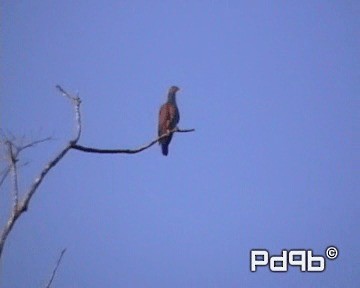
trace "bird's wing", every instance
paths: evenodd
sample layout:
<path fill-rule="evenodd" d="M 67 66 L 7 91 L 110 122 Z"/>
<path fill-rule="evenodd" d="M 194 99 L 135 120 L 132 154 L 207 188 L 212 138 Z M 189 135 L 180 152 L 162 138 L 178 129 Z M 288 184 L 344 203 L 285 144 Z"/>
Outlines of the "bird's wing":
<path fill-rule="evenodd" d="M 161 107 L 159 113 L 158 133 L 159 137 L 160 136 L 166 133 L 169 128 L 170 116 L 169 110 L 170 110 L 168 106 L 169 106 L 168 103 L 161 105 Z"/>
<path fill-rule="evenodd" d="M 159 114 L 159 118 L 158 135 L 160 136 L 175 128 L 179 121 L 179 115 L 178 108 L 174 105 L 170 103 L 166 103 L 161 106 Z"/>
<path fill-rule="evenodd" d="M 179 112 L 177 106 L 175 105 L 170 104 L 168 110 L 169 108 L 169 115 L 170 113 L 169 120 L 170 120 L 169 127 L 170 130 L 174 129 L 177 125 L 179 121 L 180 115 L 179 117 Z"/>

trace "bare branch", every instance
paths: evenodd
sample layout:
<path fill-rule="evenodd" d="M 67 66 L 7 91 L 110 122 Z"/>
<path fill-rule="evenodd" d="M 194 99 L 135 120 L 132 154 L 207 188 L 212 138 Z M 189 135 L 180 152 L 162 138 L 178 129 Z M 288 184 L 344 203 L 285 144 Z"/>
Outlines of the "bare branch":
<path fill-rule="evenodd" d="M 17 158 L 19 151 L 16 147 L 14 147 L 13 143 L 9 141 L 6 142 L 6 143 L 8 147 L 8 153 L 10 165 L 10 170 L 12 175 L 13 189 L 13 214 L 17 210 L 19 193 L 18 184 L 17 162 L 18 160 Z"/>
<path fill-rule="evenodd" d="M 72 100 L 75 112 L 75 116 L 77 124 L 76 129 L 76 135 L 74 139 L 71 141 L 74 143 L 76 143 L 80 138 L 82 130 L 81 115 L 80 109 L 81 101 L 80 97 L 78 95 L 74 96 L 65 91 L 60 85 L 56 85 L 56 88 L 65 96 L 71 100 Z"/>
<path fill-rule="evenodd" d="M 128 154 L 135 154 L 143 151 L 149 148 L 155 144 L 160 140 L 166 137 L 171 133 L 175 133 L 176 132 L 181 133 L 192 132 L 196 130 L 194 129 L 182 129 L 176 128 L 172 130 L 151 141 L 150 143 L 135 149 L 102 149 L 87 147 L 75 144 L 72 147 L 73 149 L 78 150 L 84 152 L 90 153 L 109 154 L 121 154 L 119 153 Z"/>
<path fill-rule="evenodd" d="M 1 172 L 0 185 L 1 187 L 2 185 L 9 173 L 11 169 L 8 167 L 7 167 Z"/>
<path fill-rule="evenodd" d="M 15 144 L 15 140 L 11 140 L 6 137 L 3 138 L 7 138 L 5 141 L 0 141 L 0 144 L 4 144 L 7 148 L 7 152 L 9 160 L 10 165 L 4 169 L 3 170 L 0 174 L 1 175 L 0 180 L 0 188 L 11 171 L 13 171 L 13 180 L 14 184 L 13 184 L 15 187 L 15 180 L 14 178 L 17 173 L 18 168 L 23 166 L 27 166 L 28 162 L 23 163 L 19 165 L 18 162 L 18 157 L 21 152 L 26 149 L 31 148 L 41 143 L 52 140 L 52 138 L 51 137 L 47 137 L 39 140 L 34 141 L 22 146 Z M 12 159 L 16 159 L 15 163 L 13 163 Z M 11 149 L 10 151 L 10 147 L 11 145 Z"/>
<path fill-rule="evenodd" d="M 40 174 L 35 180 L 26 194 L 24 199 L 20 205 L 19 203 L 17 209 L 13 212 L 3 230 L 0 237 L 0 259 L 1 257 L 3 248 L 6 240 L 14 225 L 19 217 L 22 213 L 27 211 L 30 201 L 32 197 L 48 172 L 62 159 L 71 148 L 71 143 L 69 143 L 54 159 L 47 164 Z"/>
<path fill-rule="evenodd" d="M 52 137 L 48 137 L 38 140 L 32 142 L 23 146 L 17 148 L 19 152 L 20 152 L 28 148 L 31 148 L 37 145 L 38 144 L 46 142 L 52 140 Z"/>
<path fill-rule="evenodd" d="M 50 288 L 57 271 L 57 270 L 59 267 L 61 263 L 61 261 L 65 252 L 66 252 L 66 248 L 64 249 L 63 249 L 59 257 L 52 273 L 52 275 L 50 279 L 49 280 L 48 285 L 47 283 L 46 288 Z"/>
<path fill-rule="evenodd" d="M 14 179 L 14 188 L 15 190 L 14 203 L 16 203 L 8 220 L 0 235 L 0 260 L 1 258 L 3 249 L 7 238 L 17 220 L 23 213 L 27 211 L 28 207 L 33 196 L 44 179 L 50 170 L 56 166 L 69 150 L 73 149 L 85 152 L 93 153 L 112 154 L 118 153 L 133 154 L 146 150 L 162 139 L 168 136 L 172 133 L 183 133 L 196 131 L 193 129 L 179 129 L 178 127 L 155 139 L 148 144 L 136 149 L 100 149 L 76 145 L 80 138 L 82 129 L 81 116 L 80 110 L 81 100 L 78 95 L 74 96 L 65 91 L 61 86 L 57 85 L 56 88 L 66 97 L 72 101 L 74 107 L 76 124 L 76 132 L 74 138 L 50 161 L 44 167 L 34 181 L 25 195 L 22 201 L 18 200 L 17 174 L 16 165 L 17 158 L 20 151 L 51 139 L 47 138 L 36 141 L 21 147 L 16 147 L 13 143 L 13 141 L 9 142 L 12 150 L 13 146 L 17 150 L 11 152 L 12 164 L 9 171 L 5 171 L 1 179 L 1 185 L 11 169 L 13 171 Z M 60 263 L 62 257 L 65 252 L 64 249 L 60 256 L 57 266 L 54 271 L 53 276 L 48 285 L 50 287 L 53 277 L 55 276 L 56 270 Z"/>
<path fill-rule="evenodd" d="M 66 91 L 58 84 L 57 83 L 56 87 L 63 95 L 67 97 L 71 100 L 74 100 L 74 96 L 71 95 Z"/>
<path fill-rule="evenodd" d="M 77 96 L 74 97 L 67 93 L 58 85 L 57 87 L 62 93 L 62 94 L 71 99 L 75 108 L 75 116 L 77 124 L 76 127 L 77 128 L 76 135 L 73 140 L 70 141 L 50 162 L 48 162 L 40 173 L 38 177 L 36 177 L 33 183 L 30 187 L 27 193 L 25 194 L 24 199 L 21 203 L 17 203 L 16 209 L 13 209 L 11 214 L 5 226 L 1 232 L 0 239 L 0 260 L 1 258 L 3 249 L 7 238 L 17 220 L 21 214 L 27 211 L 30 202 L 37 189 L 42 182 L 49 171 L 58 164 L 58 163 L 67 153 L 78 140 L 81 134 L 80 106 L 81 102 L 80 98 Z M 27 147 L 31 147 L 35 145 L 35 142 L 44 142 L 41 140 L 33 142 L 32 146 L 30 143 Z"/>
<path fill-rule="evenodd" d="M 12 155 L 16 158 L 18 158 L 18 156 L 22 151 L 28 149 L 26 148 L 31 148 L 37 145 L 37 144 L 44 143 L 44 142 L 52 140 L 52 138 L 51 137 L 47 137 L 42 139 L 31 142 L 23 146 L 14 145 L 16 144 L 11 140 L 7 140 L 4 142 L 8 147 L 8 154 L 10 153 L 9 149 L 9 145 L 10 145 L 16 149 L 16 155 Z M 12 167 L 11 163 L 11 159 L 9 167 L 6 167 L 0 174 L 1 175 L 0 180 L 0 185 L 1 187 L 6 178 L 10 172 Z M 27 162 L 20 164 L 20 167 L 25 166 L 29 163 Z"/>

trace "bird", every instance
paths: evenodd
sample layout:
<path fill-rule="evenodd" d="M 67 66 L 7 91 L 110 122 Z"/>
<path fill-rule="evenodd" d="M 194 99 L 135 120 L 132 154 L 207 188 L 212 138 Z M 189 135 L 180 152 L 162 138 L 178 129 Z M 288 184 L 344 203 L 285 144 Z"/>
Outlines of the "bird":
<path fill-rule="evenodd" d="M 158 131 L 158 135 L 159 137 L 167 133 L 176 128 L 180 120 L 180 116 L 176 101 L 176 93 L 181 89 L 176 86 L 171 86 L 168 91 L 167 102 L 163 104 L 160 108 L 159 114 Z M 173 133 L 170 133 L 169 135 L 159 140 L 159 144 L 161 145 L 162 153 L 166 157 L 168 154 L 168 147 L 172 139 Z"/>

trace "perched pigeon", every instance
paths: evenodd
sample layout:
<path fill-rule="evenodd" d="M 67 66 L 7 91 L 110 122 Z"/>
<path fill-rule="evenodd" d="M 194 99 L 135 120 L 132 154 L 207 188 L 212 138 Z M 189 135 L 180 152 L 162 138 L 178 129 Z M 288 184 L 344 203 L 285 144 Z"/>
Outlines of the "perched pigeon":
<path fill-rule="evenodd" d="M 167 133 L 172 130 L 176 127 L 180 119 L 178 108 L 176 102 L 176 92 L 180 90 L 177 86 L 173 86 L 169 89 L 167 102 L 161 106 L 159 114 L 158 135 L 160 136 Z M 168 145 L 170 144 L 173 134 L 173 132 L 166 137 L 159 140 L 159 144 L 160 144 L 162 149 L 162 153 L 164 156 L 168 155 Z"/>

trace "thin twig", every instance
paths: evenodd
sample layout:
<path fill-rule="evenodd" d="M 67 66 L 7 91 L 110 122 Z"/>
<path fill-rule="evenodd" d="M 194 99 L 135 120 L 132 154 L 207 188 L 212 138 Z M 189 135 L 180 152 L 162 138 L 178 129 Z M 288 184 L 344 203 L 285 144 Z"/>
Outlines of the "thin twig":
<path fill-rule="evenodd" d="M 72 142 L 75 143 L 80 139 L 81 134 L 82 130 L 81 115 L 80 109 L 81 101 L 80 97 L 78 95 L 74 96 L 65 91 L 60 85 L 56 85 L 56 88 L 65 96 L 71 100 L 72 100 L 74 109 L 75 111 L 75 116 L 77 125 L 76 128 L 76 136 L 73 140 Z"/>
<path fill-rule="evenodd" d="M 176 132 L 181 133 L 192 132 L 196 130 L 194 129 L 182 129 L 176 128 L 172 130 L 151 141 L 149 144 L 147 144 L 135 149 L 103 149 L 87 147 L 81 145 L 75 144 L 72 147 L 73 149 L 78 150 L 84 152 L 90 153 L 109 154 L 121 154 L 119 153 L 128 154 L 133 154 L 141 152 L 149 148 L 155 144 L 160 140 L 166 137 L 171 133 L 175 133 Z"/>
<path fill-rule="evenodd" d="M 38 140 L 32 142 L 23 146 L 19 147 L 18 146 L 18 150 L 19 152 L 28 148 L 30 148 L 36 146 L 38 144 L 46 142 L 52 140 L 52 137 L 48 137 Z"/>
<path fill-rule="evenodd" d="M 60 85 L 56 85 L 56 87 L 63 95 L 67 97 L 71 100 L 74 100 L 74 96 L 71 95 L 63 89 Z"/>
<path fill-rule="evenodd" d="M 8 175 L 11 169 L 9 168 L 11 167 L 6 167 L 1 173 L 0 184 L 0 188 Z"/>
<path fill-rule="evenodd" d="M 20 146 L 20 147 L 10 140 L 6 140 L 4 143 L 8 145 L 11 143 L 12 146 L 16 148 L 16 153 L 15 157 L 18 158 L 18 156 L 23 150 L 34 147 L 35 146 L 38 144 L 48 141 L 52 140 L 52 137 L 47 137 L 42 139 L 31 142 L 23 146 Z M 1 175 L 0 180 L 0 188 L 10 172 L 11 170 L 11 164 L 10 167 L 6 167 L 0 174 Z M 28 162 L 20 164 L 20 167 L 26 166 L 28 163 Z"/>
<path fill-rule="evenodd" d="M 66 248 L 64 249 L 63 249 L 59 257 L 52 273 L 52 275 L 46 287 L 46 288 L 50 288 L 57 271 L 57 270 L 59 267 L 61 263 L 61 261 L 65 252 L 66 252 Z"/>

